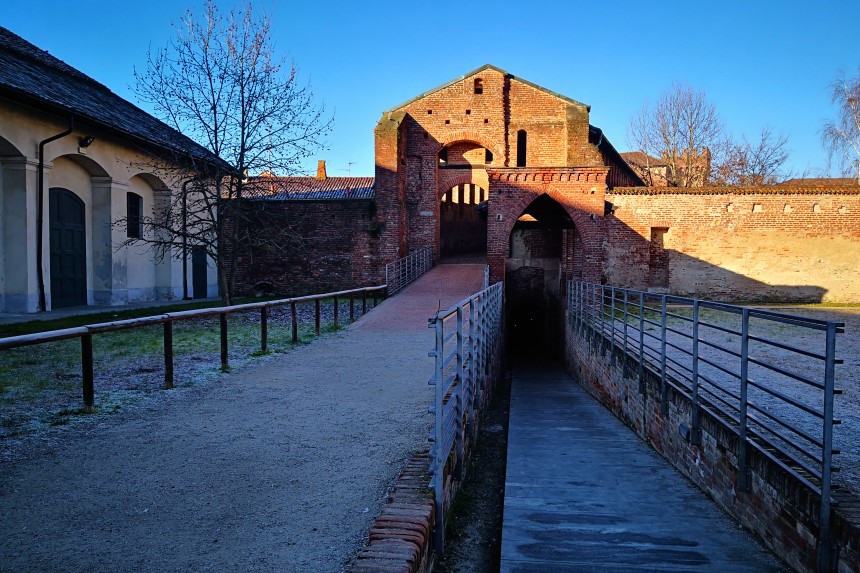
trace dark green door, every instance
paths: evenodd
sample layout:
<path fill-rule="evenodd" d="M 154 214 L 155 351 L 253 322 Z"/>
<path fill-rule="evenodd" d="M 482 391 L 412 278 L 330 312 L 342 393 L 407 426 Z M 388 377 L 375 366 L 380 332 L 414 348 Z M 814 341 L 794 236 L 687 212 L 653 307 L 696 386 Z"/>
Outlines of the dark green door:
<path fill-rule="evenodd" d="M 73 192 L 59 188 L 51 188 L 49 194 L 50 271 L 51 275 L 51 294 L 52 308 L 59 308 L 86 305 L 85 216 L 85 205 Z"/>
<path fill-rule="evenodd" d="M 207 298 L 207 257 L 205 248 L 201 247 L 194 247 L 192 250 L 192 276 L 193 298 Z"/>

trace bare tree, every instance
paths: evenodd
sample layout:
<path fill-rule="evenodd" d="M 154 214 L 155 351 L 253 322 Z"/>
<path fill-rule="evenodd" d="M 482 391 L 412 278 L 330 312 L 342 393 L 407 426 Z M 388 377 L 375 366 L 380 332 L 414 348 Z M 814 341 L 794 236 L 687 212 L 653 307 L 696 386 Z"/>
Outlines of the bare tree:
<path fill-rule="evenodd" d="M 761 130 L 758 140 L 751 142 L 744 135 L 740 143 L 730 143 L 724 158 L 715 168 L 713 174 L 714 182 L 718 184 L 749 186 L 771 185 L 781 182 L 791 175 L 783 169 L 790 155 L 790 151 L 787 147 L 788 137 L 784 134 L 775 132 L 768 126 Z"/>
<path fill-rule="evenodd" d="M 135 94 L 153 107 L 156 116 L 210 150 L 225 169 L 199 157 L 183 156 L 160 162 L 159 169 L 168 172 L 179 191 L 164 200 L 152 217 L 144 217 L 141 238 L 130 238 L 127 243 L 142 242 L 154 245 L 157 256 L 186 257 L 192 248 L 203 248 L 217 264 L 221 299 L 230 304 L 234 290 L 237 248 L 224 249 L 226 244 L 237 245 L 240 240 L 253 242 L 256 235 L 254 225 L 243 219 L 243 201 L 258 192 L 248 174 L 268 172 L 283 175 L 296 174 L 302 161 L 322 145 L 322 138 L 330 131 L 332 120 L 324 115 L 323 107 L 315 104 L 310 86 L 299 81 L 297 68 L 275 56 L 271 35 L 271 20 L 254 12 L 250 4 L 222 15 L 214 0 L 205 1 L 201 18 L 188 11 L 177 27 L 177 37 L 165 48 L 149 54 L 145 72 L 135 72 Z"/>
<path fill-rule="evenodd" d="M 836 157 L 845 174 L 856 178 L 860 185 L 860 68 L 858 68 L 857 75 L 853 77 L 846 77 L 843 72 L 831 86 L 831 102 L 837 105 L 838 119 L 826 122 L 822 131 L 822 141 L 830 154 L 831 160 Z"/>
<path fill-rule="evenodd" d="M 666 167 L 667 185 L 687 187 L 704 185 L 708 180 L 711 160 L 722 152 L 724 145 L 723 126 L 714 106 L 708 101 L 703 93 L 684 85 L 675 85 L 664 93 L 652 108 L 646 104 L 638 115 L 631 122 L 628 132 L 628 137 L 631 143 L 646 154 L 658 158 Z"/>

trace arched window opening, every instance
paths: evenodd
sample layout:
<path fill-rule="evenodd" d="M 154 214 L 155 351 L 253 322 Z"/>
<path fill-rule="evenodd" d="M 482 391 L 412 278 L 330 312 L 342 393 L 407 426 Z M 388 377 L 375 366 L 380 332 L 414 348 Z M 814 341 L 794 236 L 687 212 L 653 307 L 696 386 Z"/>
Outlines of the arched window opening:
<path fill-rule="evenodd" d="M 127 238 L 142 238 L 143 220 L 143 198 L 139 195 L 132 192 L 127 192 Z"/>
<path fill-rule="evenodd" d="M 525 130 L 518 130 L 517 135 L 517 154 L 516 167 L 526 167 L 527 142 L 527 134 Z"/>
<path fill-rule="evenodd" d="M 477 95 L 483 94 L 483 83 L 481 78 L 476 78 L 474 81 L 474 94 Z"/>
<path fill-rule="evenodd" d="M 485 149 L 485 164 L 491 164 L 493 160 L 493 154 L 489 149 Z"/>

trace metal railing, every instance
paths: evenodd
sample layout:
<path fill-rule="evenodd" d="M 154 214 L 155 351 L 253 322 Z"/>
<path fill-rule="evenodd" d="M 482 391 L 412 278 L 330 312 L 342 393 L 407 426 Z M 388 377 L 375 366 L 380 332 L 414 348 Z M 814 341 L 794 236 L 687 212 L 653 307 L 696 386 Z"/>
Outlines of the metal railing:
<path fill-rule="evenodd" d="M 270 308 L 290 305 L 292 326 L 291 339 L 294 344 L 298 341 L 298 314 L 296 304 L 305 302 L 315 301 L 315 334 L 320 335 L 321 300 L 332 298 L 334 307 L 333 318 L 335 327 L 339 325 L 339 300 L 349 297 L 349 322 L 355 321 L 355 300 L 361 299 L 362 315 L 367 313 L 368 296 L 372 298 L 374 308 L 379 298 L 384 296 L 386 285 L 378 286 L 248 304 L 174 312 L 145 317 L 101 323 L 65 329 L 10 337 L 0 339 L 0 351 L 80 337 L 81 346 L 82 395 L 85 409 L 92 411 L 94 404 L 94 373 L 93 336 L 104 333 L 163 324 L 164 385 L 167 390 L 174 387 L 173 324 L 178 321 L 216 316 L 220 318 L 220 357 L 222 370 L 229 369 L 228 352 L 228 314 L 260 310 L 260 346 L 263 353 L 268 352 L 268 314 Z"/>
<path fill-rule="evenodd" d="M 414 251 L 404 257 L 386 265 L 385 270 L 385 281 L 388 286 L 387 295 L 390 296 L 401 290 L 410 284 L 434 266 L 433 251 L 431 247 L 425 247 Z"/>
<path fill-rule="evenodd" d="M 430 487 L 434 490 L 435 510 L 435 522 L 433 536 L 434 551 L 444 551 L 445 523 L 445 485 L 448 475 L 458 480 L 463 477 L 466 438 L 473 439 L 477 436 L 477 417 L 488 400 L 498 375 L 501 362 L 503 292 L 502 283 L 497 283 L 430 317 L 428 326 L 435 329 L 435 348 L 429 354 L 436 359 L 434 373 L 428 384 L 435 386 L 435 398 L 429 409 L 436 419 L 430 435 L 431 479 Z"/>
<path fill-rule="evenodd" d="M 739 437 L 737 489 L 749 490 L 748 452 L 752 448 L 779 466 L 821 498 L 819 542 L 830 543 L 831 474 L 838 469 L 833 466 L 833 427 L 840 422 L 834 418 L 834 396 L 842 391 L 835 388 L 835 366 L 843 362 L 836 358 L 836 335 L 844 331 L 844 323 L 813 319 L 747 307 L 572 281 L 568 290 L 568 325 L 610 348 L 614 356 L 616 348 L 635 361 L 640 392 L 645 392 L 645 370 L 659 379 L 661 412 L 668 413 L 667 388 L 672 387 L 689 399 L 692 405 L 688 438 L 692 444 L 700 444 L 700 412 L 706 412 Z"/>

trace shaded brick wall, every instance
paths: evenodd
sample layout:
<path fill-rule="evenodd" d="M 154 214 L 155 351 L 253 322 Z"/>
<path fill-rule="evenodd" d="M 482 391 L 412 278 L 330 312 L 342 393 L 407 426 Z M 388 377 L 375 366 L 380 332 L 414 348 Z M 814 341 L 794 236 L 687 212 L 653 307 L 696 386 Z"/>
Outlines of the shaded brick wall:
<path fill-rule="evenodd" d="M 746 301 L 860 301 L 860 187 L 837 188 L 783 188 L 779 187 L 674 189 L 624 188 L 607 191 L 606 198 L 615 213 L 606 217 L 606 233 L 604 275 L 609 284 L 640 289 L 656 286 L 648 278 L 654 276 L 654 250 L 651 244 L 652 230 L 660 228 L 667 229 L 663 237 L 670 292 L 682 295 Z"/>
<path fill-rule="evenodd" d="M 637 375 L 637 363 L 597 333 L 579 329 L 576 324 L 565 324 L 565 363 L 568 371 L 580 384 L 720 506 L 761 539 L 770 549 L 798 571 L 815 571 L 819 502 L 800 482 L 754 449 L 750 449 L 750 491 L 744 492 L 736 488 L 738 444 L 737 436 L 705 411 L 701 411 L 702 441 L 698 447 L 689 443 L 680 429 L 682 425 L 690 427 L 691 402 L 670 386 L 668 396 L 668 415 L 660 412 L 660 378 L 646 371 L 642 393 Z M 838 490 L 834 495 L 840 505 L 834 507 L 831 526 L 835 541 L 841 548 L 839 573 L 860 571 L 860 499 L 846 491 Z"/>
<path fill-rule="evenodd" d="M 236 283 L 237 294 L 253 294 L 257 289 L 291 296 L 349 289 L 382 284 L 384 280 L 383 245 L 378 235 L 380 227 L 377 219 L 375 201 L 368 199 L 316 201 L 260 201 L 249 204 L 251 223 L 267 230 L 263 238 L 270 238 L 272 242 L 250 248 L 246 244 L 239 250 Z"/>

